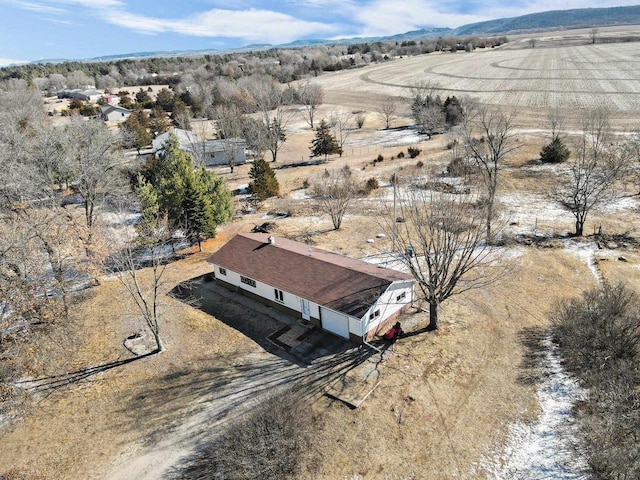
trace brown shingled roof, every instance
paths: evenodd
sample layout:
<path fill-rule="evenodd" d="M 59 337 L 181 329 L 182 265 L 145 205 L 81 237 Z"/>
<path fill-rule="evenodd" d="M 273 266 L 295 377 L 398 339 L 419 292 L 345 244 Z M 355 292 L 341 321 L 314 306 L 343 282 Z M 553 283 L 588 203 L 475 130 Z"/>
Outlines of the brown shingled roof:
<path fill-rule="evenodd" d="M 208 258 L 210 262 L 313 302 L 358 318 L 360 318 L 393 281 L 414 279 L 411 275 L 371 264 L 280 237 L 275 237 L 274 245 L 269 243 L 267 234 L 238 234 L 219 250 Z"/>

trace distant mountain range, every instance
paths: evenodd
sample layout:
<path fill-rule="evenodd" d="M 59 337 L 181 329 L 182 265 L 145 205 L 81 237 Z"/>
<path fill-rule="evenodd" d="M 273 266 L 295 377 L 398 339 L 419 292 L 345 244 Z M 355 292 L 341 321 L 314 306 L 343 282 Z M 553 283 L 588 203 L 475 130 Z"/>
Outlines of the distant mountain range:
<path fill-rule="evenodd" d="M 511 18 L 505 18 L 464 25 L 454 29 L 448 28 L 426 28 L 389 36 L 348 38 L 336 40 L 315 39 L 295 41 L 287 44 L 277 45 L 262 44 L 248 45 L 239 49 L 221 51 L 215 50 L 163 51 L 153 52 L 142 52 L 98 57 L 85 60 L 89 62 L 112 61 L 134 58 L 187 56 L 261 50 L 273 48 L 292 48 L 319 45 L 360 43 L 380 41 L 407 41 L 446 36 L 499 35 L 522 33 L 534 31 L 640 24 L 640 5 L 619 7 L 574 9 L 550 11 L 525 15 Z M 59 63 L 67 60 L 60 59 L 35 61 L 31 63 Z"/>

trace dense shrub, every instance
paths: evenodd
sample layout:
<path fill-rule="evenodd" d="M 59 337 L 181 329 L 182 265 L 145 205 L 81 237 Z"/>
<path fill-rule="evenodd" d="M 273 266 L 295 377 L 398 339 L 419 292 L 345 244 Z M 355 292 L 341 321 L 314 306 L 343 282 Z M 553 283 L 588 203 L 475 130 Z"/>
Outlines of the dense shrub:
<path fill-rule="evenodd" d="M 378 180 L 374 177 L 370 177 L 365 183 L 364 192 L 365 194 L 369 194 L 371 191 L 379 188 L 379 184 Z"/>
<path fill-rule="evenodd" d="M 447 173 L 452 176 L 461 177 L 465 177 L 470 172 L 470 168 L 467 162 L 463 158 L 457 157 L 450 161 L 446 168 Z"/>
<path fill-rule="evenodd" d="M 415 147 L 409 147 L 407 150 L 407 151 L 409 155 L 412 159 L 418 156 L 421 152 L 421 151 L 419 148 Z"/>
<path fill-rule="evenodd" d="M 640 403 L 640 372 L 637 367 L 640 356 L 640 304 L 636 296 L 621 284 L 614 286 L 606 284 L 599 288 L 585 292 L 582 296 L 565 301 L 558 305 L 552 318 L 554 327 L 554 339 L 558 344 L 566 367 L 588 391 L 586 398 L 577 404 L 576 415 L 587 450 L 587 460 L 592 478 L 601 479 L 617 478 L 622 479 L 638 478 L 640 474 L 640 418 L 637 407 Z"/>
<path fill-rule="evenodd" d="M 206 443 L 196 457 L 189 460 L 181 473 L 180 478 L 187 479 L 200 478 L 204 479 L 265 480 L 281 480 L 299 478 L 301 457 L 310 446 L 310 430 L 314 419 L 308 408 L 296 393 L 288 392 L 288 394 L 276 395 L 265 399 L 219 436 Z"/>
<path fill-rule="evenodd" d="M 397 156 L 398 159 L 401 159 L 405 157 L 405 155 L 403 151 L 400 151 Z"/>
<path fill-rule="evenodd" d="M 419 161 L 416 163 L 416 167 L 418 168 L 422 168 L 424 165 L 425 164 L 421 161 Z"/>

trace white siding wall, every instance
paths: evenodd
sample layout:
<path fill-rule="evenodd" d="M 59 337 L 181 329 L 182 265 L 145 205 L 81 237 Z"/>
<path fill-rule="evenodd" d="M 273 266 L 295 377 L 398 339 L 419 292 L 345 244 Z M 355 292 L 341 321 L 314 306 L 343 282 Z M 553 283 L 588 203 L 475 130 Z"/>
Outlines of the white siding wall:
<path fill-rule="evenodd" d="M 232 285 L 237 286 L 249 292 L 253 293 L 271 301 L 275 301 L 294 311 L 301 312 L 301 298 L 283 290 L 283 301 L 281 302 L 275 299 L 275 288 L 263 282 L 256 281 L 256 288 L 241 282 L 241 275 L 228 269 L 226 271 L 226 275 L 220 274 L 219 266 L 215 266 L 215 274 L 217 278 Z M 309 301 L 310 316 L 317 319 L 320 319 L 319 305 L 313 302 Z"/>
<path fill-rule="evenodd" d="M 206 166 L 223 166 L 229 164 L 226 154 L 222 151 L 218 151 L 211 153 L 209 153 L 206 162 Z M 244 151 L 238 151 L 235 156 L 235 165 L 246 163 L 246 156 Z"/>
<path fill-rule="evenodd" d="M 413 293 L 414 281 L 393 282 L 378 300 L 366 313 L 362 318 L 362 323 L 363 335 L 367 331 L 371 331 L 375 329 L 388 318 L 397 312 L 413 300 Z M 396 299 L 404 293 L 405 298 L 399 302 Z M 377 311 L 381 313 L 377 316 L 369 317 Z"/>
<path fill-rule="evenodd" d="M 364 335 L 363 326 L 364 324 L 362 320 L 353 317 L 349 317 L 349 331 L 350 333 L 359 337 L 363 337 Z"/>

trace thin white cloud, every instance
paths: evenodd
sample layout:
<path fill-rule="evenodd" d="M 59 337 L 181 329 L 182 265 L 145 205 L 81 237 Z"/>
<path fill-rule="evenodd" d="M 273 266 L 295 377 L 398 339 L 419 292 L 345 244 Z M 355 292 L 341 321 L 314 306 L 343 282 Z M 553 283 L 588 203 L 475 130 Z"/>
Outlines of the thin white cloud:
<path fill-rule="evenodd" d="M 330 35 L 338 32 L 338 27 L 317 22 L 311 22 L 298 19 L 290 15 L 266 10 L 252 9 L 239 11 L 219 9 L 214 9 L 182 19 L 163 19 L 130 13 L 116 9 L 102 12 L 102 17 L 110 23 L 142 33 L 156 34 L 166 32 L 174 32 L 189 36 L 238 38 L 250 41 L 262 41 L 276 43 L 288 42 L 310 34 Z"/>
<path fill-rule="evenodd" d="M 85 7 L 98 9 L 109 8 L 124 8 L 125 6 L 124 2 L 117 0 L 46 0 L 52 3 L 62 4 L 69 5 L 80 5 Z"/>
<path fill-rule="evenodd" d="M 40 13 L 51 14 L 60 14 L 65 13 L 65 10 L 57 7 L 41 3 L 30 2 L 19 0 L 13 0 L 9 2 L 23 9 Z"/>
<path fill-rule="evenodd" d="M 59 18 L 45 17 L 41 17 L 41 20 L 44 21 L 58 24 L 69 25 L 73 25 L 74 23 L 73 21 L 65 19 Z"/>
<path fill-rule="evenodd" d="M 309 35 L 329 36 L 338 34 L 340 30 L 338 25 L 300 19 L 288 14 L 264 9 L 250 8 L 241 10 L 221 9 L 212 9 L 182 18 L 167 19 L 129 12 L 124 2 L 120 0 L 39 0 L 41 1 L 9 0 L 16 5 L 27 10 L 35 10 L 47 13 L 65 13 L 64 7 L 81 6 L 85 9 L 81 13 L 92 15 L 108 23 L 140 33 L 153 34 L 172 32 L 187 36 L 236 38 L 251 42 L 282 43 L 295 40 Z M 336 5 L 337 0 L 305 0 L 320 5 L 329 3 Z M 346 0 L 347 4 L 353 0 Z"/>

